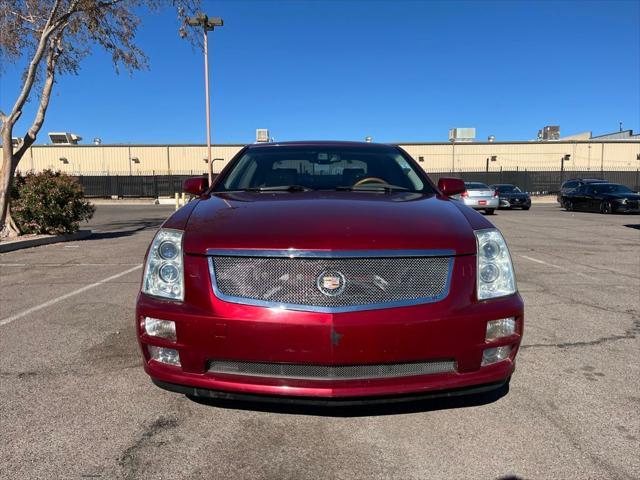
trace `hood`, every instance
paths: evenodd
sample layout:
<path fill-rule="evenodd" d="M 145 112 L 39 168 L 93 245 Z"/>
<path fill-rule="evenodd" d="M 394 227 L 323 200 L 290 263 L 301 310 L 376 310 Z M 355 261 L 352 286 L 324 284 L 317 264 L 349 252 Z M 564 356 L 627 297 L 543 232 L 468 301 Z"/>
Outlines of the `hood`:
<path fill-rule="evenodd" d="M 530 195 L 529 194 L 525 192 L 505 192 L 503 193 L 499 193 L 499 197 L 506 198 L 526 198 Z"/>
<path fill-rule="evenodd" d="M 629 192 L 625 192 L 627 193 L 607 193 L 603 194 L 603 198 L 617 199 L 640 200 L 640 194 Z"/>
<path fill-rule="evenodd" d="M 478 217 L 470 220 L 453 201 L 437 196 L 412 193 L 312 192 L 245 193 L 218 194 L 199 201 L 189 218 L 184 239 L 184 248 L 187 253 L 205 254 L 207 249 L 271 249 L 332 250 L 415 250 L 425 249 L 452 250 L 457 254 L 475 254 L 476 242 L 470 221 L 477 227 L 490 228 L 491 224 L 475 212 L 470 212 Z"/>

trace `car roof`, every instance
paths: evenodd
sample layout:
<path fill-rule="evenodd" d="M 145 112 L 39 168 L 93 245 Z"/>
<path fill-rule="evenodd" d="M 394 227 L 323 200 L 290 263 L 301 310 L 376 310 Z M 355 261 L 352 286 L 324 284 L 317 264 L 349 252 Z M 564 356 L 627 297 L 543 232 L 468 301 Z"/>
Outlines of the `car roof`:
<path fill-rule="evenodd" d="M 514 187 L 517 185 L 513 184 L 506 184 L 503 183 L 499 184 L 491 184 L 490 186 L 500 187 L 501 186 L 514 186 Z"/>
<path fill-rule="evenodd" d="M 608 181 L 604 179 L 588 178 L 573 178 L 565 181 L 564 183 L 566 183 L 570 181 L 578 181 L 588 183 L 609 183 Z"/>
<path fill-rule="evenodd" d="M 308 141 L 293 141 L 279 142 L 257 143 L 248 145 L 247 148 L 252 149 L 267 149 L 272 148 L 297 146 L 314 147 L 354 147 L 376 149 L 386 148 L 391 149 L 397 148 L 393 145 L 381 143 L 350 141 L 333 141 L 329 140 L 319 141 L 306 140 Z"/>

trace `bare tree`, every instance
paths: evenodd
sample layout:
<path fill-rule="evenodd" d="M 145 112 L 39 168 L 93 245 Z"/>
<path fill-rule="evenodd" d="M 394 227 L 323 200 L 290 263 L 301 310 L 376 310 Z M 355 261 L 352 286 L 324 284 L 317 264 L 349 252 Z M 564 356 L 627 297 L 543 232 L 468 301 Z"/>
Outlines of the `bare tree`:
<path fill-rule="evenodd" d="M 82 59 L 91 54 L 91 47 L 100 46 L 110 54 L 117 72 L 121 68 L 131 72 L 149 67 L 144 53 L 135 43 L 137 29 L 140 23 L 140 12 L 146 10 L 157 10 L 163 7 L 175 7 L 182 25 L 179 29 L 181 36 L 189 35 L 190 29 L 184 29 L 184 20 L 187 15 L 193 14 L 201 0 L 0 0 L 0 64 L 28 60 L 22 79 L 22 86 L 10 111 L 6 113 L 0 109 L 2 153 L 2 166 L 0 170 L 0 224 L 2 236 L 13 236 L 19 233 L 10 215 L 10 188 L 17 166 L 24 155 L 35 141 L 45 119 L 56 77 L 61 74 L 77 74 Z M 21 142 L 14 146 L 12 142 L 13 132 L 26 104 L 30 100 L 37 102 L 37 111 Z"/>

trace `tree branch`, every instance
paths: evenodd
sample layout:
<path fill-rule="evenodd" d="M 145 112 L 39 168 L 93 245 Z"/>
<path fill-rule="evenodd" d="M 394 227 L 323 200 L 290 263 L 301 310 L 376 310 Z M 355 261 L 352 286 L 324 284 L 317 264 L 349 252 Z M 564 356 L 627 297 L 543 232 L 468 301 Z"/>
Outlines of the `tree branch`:
<path fill-rule="evenodd" d="M 33 24 L 35 24 L 35 19 L 32 15 L 28 17 L 23 15 L 18 12 L 10 11 L 7 12 L 10 14 L 16 16 L 16 17 L 21 19 L 26 22 Z"/>
<path fill-rule="evenodd" d="M 50 99 L 51 93 L 55 80 L 56 65 L 59 57 L 62 52 L 62 38 L 68 23 L 64 23 L 57 32 L 54 38 L 50 39 L 49 51 L 47 55 L 46 66 L 46 76 L 40 97 L 40 102 L 33 123 L 25 135 L 22 143 L 14 156 L 19 161 L 29 148 L 35 141 L 37 135 L 43 124 Z"/>
<path fill-rule="evenodd" d="M 46 22 L 39 40 L 36 50 L 27 70 L 23 87 L 6 122 L 12 127 L 20 116 L 23 107 L 27 100 L 33 86 L 35 79 L 35 75 L 46 48 L 48 39 L 53 31 L 50 28 L 51 24 L 57 13 L 60 4 L 60 0 L 56 0 L 53 6 L 50 14 Z"/>

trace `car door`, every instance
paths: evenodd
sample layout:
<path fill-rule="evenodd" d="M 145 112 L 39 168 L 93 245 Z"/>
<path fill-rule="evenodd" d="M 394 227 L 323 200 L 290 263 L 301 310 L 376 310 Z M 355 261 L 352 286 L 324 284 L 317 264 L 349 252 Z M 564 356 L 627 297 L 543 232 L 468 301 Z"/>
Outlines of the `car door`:
<path fill-rule="evenodd" d="M 587 195 L 586 190 L 588 186 L 586 185 L 582 185 L 578 187 L 569 194 L 570 200 L 572 201 L 574 210 L 585 210 L 587 206 L 588 199 Z"/>
<path fill-rule="evenodd" d="M 592 211 L 597 208 L 596 206 L 597 200 L 595 199 L 596 195 L 596 188 L 592 185 L 584 185 L 584 199 L 583 201 L 584 209 L 588 211 Z"/>
<path fill-rule="evenodd" d="M 600 205 L 603 199 L 603 194 L 602 189 L 597 186 L 593 185 L 588 187 L 590 191 L 589 204 L 589 209 L 592 211 L 600 211 Z"/>

